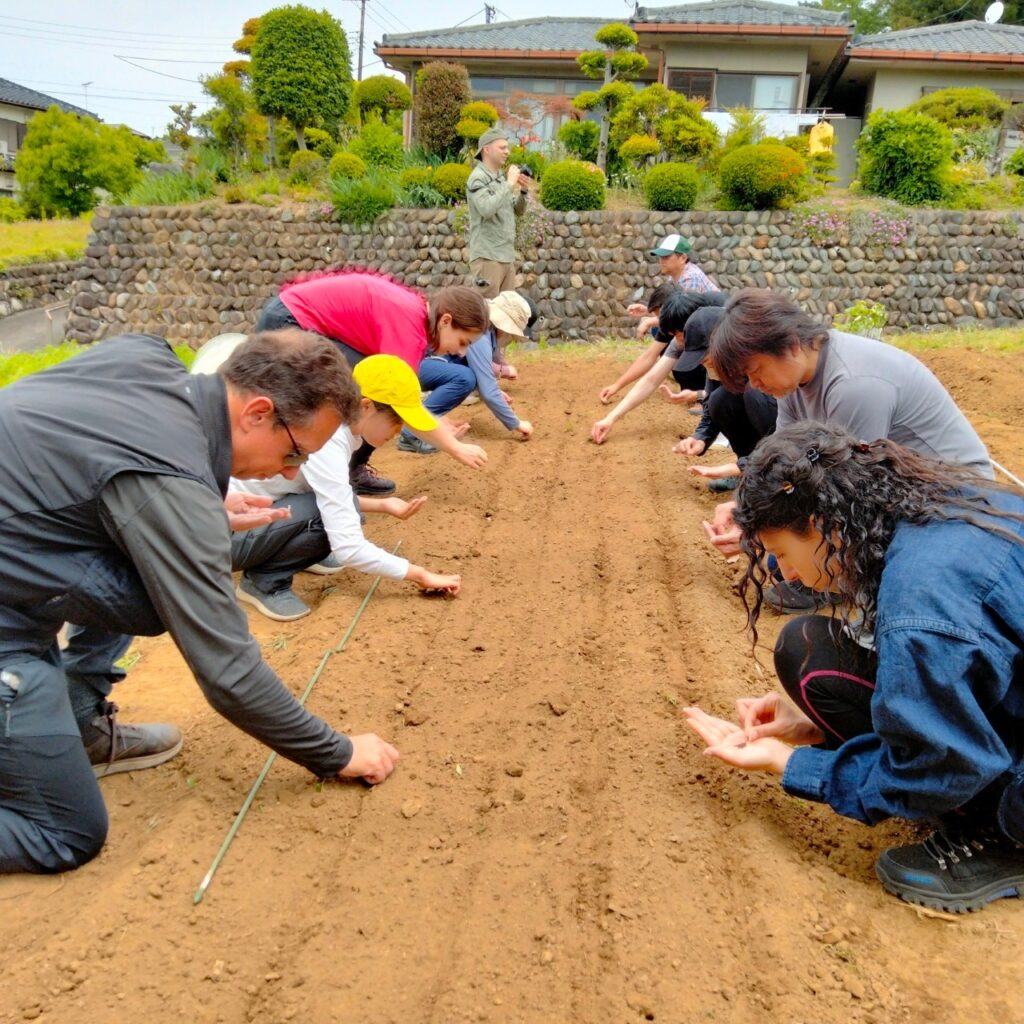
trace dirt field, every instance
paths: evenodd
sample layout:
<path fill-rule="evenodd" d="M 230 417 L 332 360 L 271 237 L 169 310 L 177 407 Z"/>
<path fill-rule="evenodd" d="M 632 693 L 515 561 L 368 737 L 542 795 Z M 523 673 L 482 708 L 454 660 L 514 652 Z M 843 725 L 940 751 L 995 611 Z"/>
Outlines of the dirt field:
<path fill-rule="evenodd" d="M 117 694 L 125 720 L 170 719 L 187 730 L 184 754 L 164 767 L 102 782 L 112 819 L 109 843 L 98 860 L 68 877 L 0 878 L 0 1022 L 296 1022 L 610 1024 L 632 1021 L 813 1024 L 1024 1021 L 1024 905 L 1008 900 L 954 923 L 927 918 L 883 893 L 871 870 L 879 850 L 917 834 L 901 823 L 869 829 L 781 793 L 775 780 L 741 775 L 703 757 L 679 710 L 694 701 L 727 714 L 735 698 L 769 688 L 752 660 L 730 584 L 736 572 L 705 545 L 700 525 L 713 501 L 669 451 L 672 436 L 693 426 L 685 412 L 655 401 L 625 420 L 600 450 L 585 442 L 599 387 L 617 375 L 612 357 L 564 356 L 550 350 L 525 363 L 514 394 L 538 433 L 526 446 L 512 441 L 480 405 L 468 411 L 491 462 L 478 474 L 447 460 L 383 452 L 375 461 L 408 495 L 428 491 L 432 500 L 415 521 L 372 524 L 374 538 L 430 565 L 463 572 L 464 594 L 454 602 L 421 598 L 407 585 L 382 583 L 345 652 L 332 659 L 309 705 L 345 730 L 376 730 L 398 744 L 404 757 L 393 779 L 378 789 L 315 782 L 297 767 L 278 760 L 202 905 L 191 900 L 265 757 L 265 751 L 211 712 L 167 639 L 141 641 L 138 661 Z M 965 407 L 999 461 L 1023 476 L 1024 356 L 945 351 L 924 356 Z M 301 575 L 300 592 L 317 610 L 299 624 L 273 625 L 253 612 L 252 625 L 270 661 L 297 692 L 351 620 L 370 580 L 347 573 L 338 579 Z"/>

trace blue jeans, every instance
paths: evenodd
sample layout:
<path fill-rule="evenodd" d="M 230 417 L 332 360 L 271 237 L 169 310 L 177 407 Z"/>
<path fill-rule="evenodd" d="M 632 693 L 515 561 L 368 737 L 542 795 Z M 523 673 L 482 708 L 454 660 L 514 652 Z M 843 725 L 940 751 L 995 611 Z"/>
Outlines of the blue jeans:
<path fill-rule="evenodd" d="M 424 402 L 426 409 L 436 416 L 440 417 L 451 411 L 464 401 L 476 388 L 476 377 L 472 370 L 466 365 L 446 356 L 428 356 L 421 363 L 418 376 L 422 389 L 432 392 Z M 407 439 L 413 436 L 405 427 L 401 435 Z"/>

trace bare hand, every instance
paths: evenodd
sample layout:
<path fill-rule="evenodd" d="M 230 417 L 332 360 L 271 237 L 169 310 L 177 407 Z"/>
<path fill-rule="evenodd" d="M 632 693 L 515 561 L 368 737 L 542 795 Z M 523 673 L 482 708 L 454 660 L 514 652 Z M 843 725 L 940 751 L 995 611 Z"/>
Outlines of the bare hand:
<path fill-rule="evenodd" d="M 425 494 L 408 501 L 395 497 L 381 498 L 381 510 L 400 520 L 407 520 L 417 513 L 428 500 Z"/>
<path fill-rule="evenodd" d="M 693 475 L 708 479 L 723 479 L 740 475 L 740 467 L 735 463 L 726 463 L 716 466 L 692 466 L 688 467 L 688 471 Z"/>
<path fill-rule="evenodd" d="M 456 597 L 461 589 L 461 574 L 439 574 L 424 570 L 415 582 L 422 590 L 432 592 L 443 592 Z"/>
<path fill-rule="evenodd" d="M 699 456 L 703 454 L 706 449 L 706 444 L 703 440 L 693 437 L 689 437 L 678 441 L 672 448 L 672 453 L 690 456 Z"/>
<path fill-rule="evenodd" d="M 663 383 L 658 387 L 659 392 L 670 402 L 674 404 L 691 404 L 700 400 L 698 391 L 687 389 L 683 389 L 677 392 L 672 390 L 667 383 Z"/>
<path fill-rule="evenodd" d="M 339 771 L 339 776 L 345 778 L 361 778 L 371 784 L 379 784 L 391 775 L 400 757 L 399 751 L 392 745 L 375 734 L 363 734 L 350 737 L 353 748 L 352 756 L 347 766 Z"/>
<path fill-rule="evenodd" d="M 731 722 L 710 716 L 697 707 L 685 708 L 686 724 L 704 740 L 707 745 L 704 753 L 716 757 L 730 765 L 752 771 L 767 771 L 782 775 L 793 749 L 775 738 L 764 738 L 751 742 L 741 728 Z"/>
<path fill-rule="evenodd" d="M 515 401 L 513 396 L 506 392 L 502 391 L 501 393 L 506 403 L 510 408 L 514 407 Z"/>
<path fill-rule="evenodd" d="M 469 444 L 457 443 L 453 456 L 456 460 L 472 468 L 477 469 L 482 468 L 487 461 L 487 455 L 484 449 L 476 445 Z"/>
<path fill-rule="evenodd" d="M 749 742 L 768 737 L 773 737 L 792 745 L 810 745 L 821 743 L 825 738 L 822 730 L 778 693 L 773 692 L 759 698 L 740 698 L 736 703 L 738 720 Z"/>
<path fill-rule="evenodd" d="M 507 175 L 507 182 L 510 188 L 514 189 L 520 181 L 521 176 L 521 172 L 518 165 L 513 165 L 508 168 Z"/>
<path fill-rule="evenodd" d="M 643 339 L 649 333 L 651 329 L 659 324 L 659 316 L 644 316 L 637 325 L 634 332 L 638 339 Z"/>
<path fill-rule="evenodd" d="M 742 536 L 742 531 L 735 524 L 733 520 L 733 510 L 736 506 L 735 501 L 718 504 L 713 518 L 711 522 L 704 521 L 702 525 L 710 543 L 718 549 L 723 556 L 728 558 L 741 553 L 742 549 L 740 543 Z"/>
<path fill-rule="evenodd" d="M 233 491 L 228 493 L 223 502 L 230 529 L 235 533 L 264 526 L 279 520 L 290 518 L 291 512 L 289 507 L 272 508 L 274 499 L 268 496 L 254 495 L 238 491 Z"/>
<path fill-rule="evenodd" d="M 598 421 L 593 424 L 591 431 L 591 438 L 595 444 L 601 445 L 608 437 L 615 422 L 607 418 Z"/>
<path fill-rule="evenodd" d="M 520 435 L 520 439 L 524 441 L 529 440 L 533 433 L 534 429 L 532 423 L 528 421 L 520 419 L 517 428 L 514 430 Z"/>
<path fill-rule="evenodd" d="M 459 421 L 450 424 L 453 436 L 458 439 L 464 436 L 471 428 L 471 423 L 468 421 Z"/>
<path fill-rule="evenodd" d="M 603 387 L 599 393 L 599 398 L 602 404 L 608 405 L 617 393 L 619 389 L 614 385 Z"/>
<path fill-rule="evenodd" d="M 636 317 L 641 317 L 648 313 L 648 307 L 643 302 L 633 302 L 628 306 L 626 311 L 628 315 Z"/>

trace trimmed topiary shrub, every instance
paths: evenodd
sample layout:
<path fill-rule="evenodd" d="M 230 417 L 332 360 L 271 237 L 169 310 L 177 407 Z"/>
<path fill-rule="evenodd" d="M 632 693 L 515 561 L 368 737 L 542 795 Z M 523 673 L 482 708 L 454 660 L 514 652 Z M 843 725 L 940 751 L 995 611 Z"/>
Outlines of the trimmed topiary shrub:
<path fill-rule="evenodd" d="M 391 113 L 407 110 L 412 106 L 412 95 L 406 84 L 391 76 L 382 74 L 368 77 L 354 84 L 354 96 L 355 104 L 364 118 L 373 111 L 383 120 Z"/>
<path fill-rule="evenodd" d="M 471 170 L 468 165 L 459 163 L 448 163 L 440 166 L 434 170 L 430 183 L 431 187 L 443 195 L 448 202 L 453 204 L 466 200 L 466 185 Z"/>
<path fill-rule="evenodd" d="M 426 64 L 417 72 L 414 105 L 414 121 L 417 133 L 417 140 L 426 153 L 445 157 L 457 155 L 462 144 L 457 129 L 461 110 L 471 99 L 468 73 L 464 65 L 448 62 L 438 61 Z"/>
<path fill-rule="evenodd" d="M 558 139 L 570 154 L 581 160 L 593 162 L 597 157 L 600 133 L 600 127 L 597 122 L 586 120 L 565 122 L 558 132 Z"/>
<path fill-rule="evenodd" d="M 670 162 L 658 164 L 648 170 L 644 178 L 643 185 L 648 208 L 652 210 L 665 211 L 685 211 L 693 208 L 699 189 L 699 179 L 695 168 L 688 164 Z"/>
<path fill-rule="evenodd" d="M 580 161 L 567 160 L 551 164 L 545 171 L 541 180 L 540 201 L 547 209 L 563 211 L 595 210 L 605 208 L 605 176 L 599 168 L 592 164 Z"/>
<path fill-rule="evenodd" d="M 719 174 L 719 185 L 729 208 L 740 210 L 754 210 L 778 208 L 797 198 L 806 185 L 807 165 L 801 156 L 786 146 L 762 143 L 739 147 L 722 159 Z"/>
<path fill-rule="evenodd" d="M 308 128 L 303 132 L 307 148 L 322 157 L 325 161 L 329 161 L 336 151 L 338 144 L 328 132 L 314 128 Z"/>
<path fill-rule="evenodd" d="M 315 181 L 323 172 L 325 165 L 324 159 L 318 154 L 309 150 L 299 150 L 290 157 L 289 164 L 289 177 L 291 182 L 296 183 L 309 184 Z"/>
<path fill-rule="evenodd" d="M 349 144 L 349 150 L 361 158 L 368 166 L 392 169 L 397 169 L 402 166 L 404 150 L 402 139 L 399 134 L 372 116 Z"/>
<path fill-rule="evenodd" d="M 328 168 L 329 175 L 333 178 L 356 179 L 365 176 L 367 169 L 365 161 L 359 156 L 353 153 L 345 151 L 339 151 L 331 158 Z"/>
<path fill-rule="evenodd" d="M 618 156 L 622 159 L 638 166 L 647 161 L 650 157 L 655 156 L 661 151 L 661 147 L 657 140 L 647 135 L 634 135 L 625 141 L 618 149 Z"/>
<path fill-rule="evenodd" d="M 951 131 L 930 117 L 905 110 L 897 111 L 879 110 L 869 117 L 856 144 L 860 158 L 858 172 L 862 189 L 866 192 L 887 197 L 908 205 L 942 201 L 950 191 L 950 175 L 954 145 Z"/>
<path fill-rule="evenodd" d="M 404 169 L 399 176 L 399 184 L 401 188 L 419 187 L 431 185 L 434 172 L 434 168 L 429 166 L 418 166 Z"/>

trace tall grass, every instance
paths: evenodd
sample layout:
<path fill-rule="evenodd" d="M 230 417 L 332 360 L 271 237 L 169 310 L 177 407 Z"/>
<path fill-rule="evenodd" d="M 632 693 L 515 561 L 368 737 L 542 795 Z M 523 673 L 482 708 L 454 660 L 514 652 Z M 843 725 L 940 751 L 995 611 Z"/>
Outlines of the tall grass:
<path fill-rule="evenodd" d="M 196 202 L 212 195 L 215 190 L 216 180 L 212 174 L 201 171 L 194 176 L 184 172 L 175 172 L 163 174 L 147 174 L 140 183 L 128 192 L 122 200 L 125 205 L 133 206 L 144 205 L 162 206 Z"/>
<path fill-rule="evenodd" d="M 0 233 L 0 270 L 11 266 L 80 258 L 84 253 L 91 220 L 91 214 L 75 219 L 40 221 L 25 221 L 4 225 Z"/>

